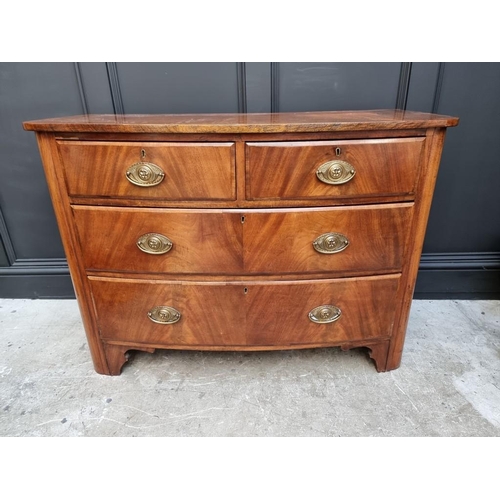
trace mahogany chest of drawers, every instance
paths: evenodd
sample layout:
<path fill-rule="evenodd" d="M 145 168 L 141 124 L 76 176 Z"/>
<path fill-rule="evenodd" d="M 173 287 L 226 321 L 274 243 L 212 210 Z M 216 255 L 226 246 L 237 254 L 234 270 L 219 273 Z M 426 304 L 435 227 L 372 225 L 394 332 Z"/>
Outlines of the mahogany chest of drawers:
<path fill-rule="evenodd" d="M 118 376 L 130 350 L 181 349 L 216 350 L 265 350 L 339 346 L 344 349 L 367 346 L 379 372 L 399 367 L 417 271 L 446 129 L 459 123 L 454 117 L 382 109 L 377 111 L 260 114 L 166 115 L 89 115 L 24 122 L 25 129 L 35 131 L 96 372 Z"/>

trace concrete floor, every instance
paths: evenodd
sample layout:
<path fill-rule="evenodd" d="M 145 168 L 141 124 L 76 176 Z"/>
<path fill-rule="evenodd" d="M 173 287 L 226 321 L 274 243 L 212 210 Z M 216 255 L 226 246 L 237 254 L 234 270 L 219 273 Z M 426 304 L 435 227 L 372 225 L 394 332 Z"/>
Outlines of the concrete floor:
<path fill-rule="evenodd" d="M 363 349 L 346 352 L 334 348 L 313 350 L 254 353 L 227 353 L 158 351 L 154 354 L 136 353 L 125 366 L 120 377 L 107 377 L 96 374 L 93 369 L 76 302 L 72 300 L 0 300 L 0 436 L 500 436 L 500 301 L 414 301 L 402 365 L 398 370 L 379 375 Z"/>

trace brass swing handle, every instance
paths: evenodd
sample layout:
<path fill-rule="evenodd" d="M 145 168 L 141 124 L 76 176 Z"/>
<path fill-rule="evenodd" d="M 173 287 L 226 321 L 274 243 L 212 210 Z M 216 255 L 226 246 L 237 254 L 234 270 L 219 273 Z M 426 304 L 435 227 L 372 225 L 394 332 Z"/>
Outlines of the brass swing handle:
<path fill-rule="evenodd" d="M 159 166 L 149 162 L 138 162 L 128 168 L 125 174 L 128 181 L 137 186 L 142 187 L 152 187 L 158 185 L 164 180 L 165 174 Z"/>
<path fill-rule="evenodd" d="M 332 305 L 321 305 L 311 310 L 308 315 L 310 321 L 320 324 L 331 323 L 336 321 L 340 318 L 342 314 L 341 310 L 337 307 Z"/>
<path fill-rule="evenodd" d="M 149 319 L 154 323 L 163 324 L 173 324 L 178 322 L 181 318 L 181 313 L 174 308 L 170 306 L 157 306 L 149 310 L 147 314 Z"/>
<path fill-rule="evenodd" d="M 344 184 L 352 180 L 356 173 L 355 168 L 350 163 L 340 160 L 332 160 L 334 161 L 329 161 L 323 164 L 317 169 L 316 174 L 320 181 L 327 184 L 336 185 Z"/>
<path fill-rule="evenodd" d="M 158 233 L 148 233 L 139 237 L 136 243 L 138 248 L 145 253 L 158 255 L 167 253 L 172 249 L 173 243 L 170 239 L 163 235 Z"/>
<path fill-rule="evenodd" d="M 350 243 L 347 237 L 340 233 L 328 232 L 330 233 L 325 233 L 316 238 L 313 242 L 313 246 L 316 251 L 320 253 L 327 254 L 331 254 L 338 253 L 346 249 Z"/>

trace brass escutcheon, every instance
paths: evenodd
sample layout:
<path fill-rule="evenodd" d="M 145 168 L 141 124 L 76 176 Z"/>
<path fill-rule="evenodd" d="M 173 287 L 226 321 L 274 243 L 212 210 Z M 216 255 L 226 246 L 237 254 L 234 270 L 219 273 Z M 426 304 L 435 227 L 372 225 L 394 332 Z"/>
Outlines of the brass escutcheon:
<path fill-rule="evenodd" d="M 313 322 L 321 324 L 327 323 L 331 323 L 338 320 L 341 316 L 341 311 L 338 307 L 331 305 L 321 305 L 311 310 L 308 315 L 309 319 Z"/>
<path fill-rule="evenodd" d="M 350 163 L 340 160 L 332 160 L 334 161 L 329 161 L 323 164 L 317 169 L 316 174 L 319 180 L 327 184 L 337 185 L 347 183 L 353 178 L 356 173 L 355 169 Z"/>
<path fill-rule="evenodd" d="M 325 233 L 316 238 L 313 242 L 313 246 L 316 251 L 320 253 L 327 254 L 331 254 L 338 253 L 346 249 L 349 245 L 349 241 L 347 237 L 340 233 L 336 233 L 333 232 L 329 233 Z"/>
<path fill-rule="evenodd" d="M 139 249 L 144 252 L 150 254 L 154 254 L 158 255 L 167 253 L 172 249 L 173 245 L 172 241 L 164 235 L 157 233 L 148 233 L 139 237 L 136 243 Z"/>
<path fill-rule="evenodd" d="M 174 308 L 169 306 L 155 306 L 148 312 L 148 316 L 150 320 L 156 323 L 163 324 L 173 324 L 179 321 L 181 317 L 181 313 Z"/>
<path fill-rule="evenodd" d="M 163 170 L 158 166 L 152 163 L 146 162 L 138 162 L 128 168 L 125 175 L 128 181 L 137 186 L 142 187 L 150 187 L 155 186 L 162 182 L 165 176 Z"/>

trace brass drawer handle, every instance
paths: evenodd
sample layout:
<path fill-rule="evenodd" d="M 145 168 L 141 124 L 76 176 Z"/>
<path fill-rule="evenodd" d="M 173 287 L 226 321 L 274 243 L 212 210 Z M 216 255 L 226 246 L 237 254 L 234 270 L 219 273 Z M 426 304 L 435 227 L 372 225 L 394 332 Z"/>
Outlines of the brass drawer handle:
<path fill-rule="evenodd" d="M 165 236 L 161 234 L 157 233 L 148 233 L 139 237 L 136 243 L 139 249 L 144 252 L 150 254 L 164 254 L 170 251 L 173 247 L 173 243 Z"/>
<path fill-rule="evenodd" d="M 332 160 L 334 161 L 329 161 L 323 164 L 317 169 L 316 174 L 319 180 L 327 184 L 337 185 L 349 182 L 354 176 L 356 172 L 353 166 L 349 162 L 338 160 Z"/>
<path fill-rule="evenodd" d="M 338 307 L 331 305 L 321 305 L 311 310 L 308 315 L 309 318 L 312 322 L 322 324 L 327 323 L 331 323 L 338 320 L 341 316 L 341 311 Z"/>
<path fill-rule="evenodd" d="M 177 322 L 181 319 L 181 313 L 174 308 L 169 306 L 155 306 L 148 312 L 148 316 L 150 320 L 156 323 L 163 324 L 173 324 Z"/>
<path fill-rule="evenodd" d="M 338 253 L 344 250 L 348 247 L 349 243 L 348 239 L 345 235 L 338 233 L 324 233 L 315 239 L 313 243 L 313 247 L 317 252 L 325 254 L 331 254 Z"/>
<path fill-rule="evenodd" d="M 165 176 L 163 170 L 158 166 L 152 163 L 146 162 L 138 162 L 128 168 L 125 175 L 128 181 L 137 186 L 142 187 L 150 187 L 155 186 L 162 182 Z"/>

